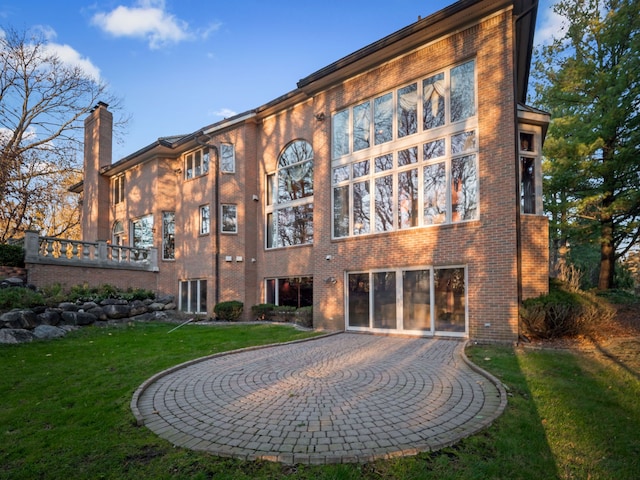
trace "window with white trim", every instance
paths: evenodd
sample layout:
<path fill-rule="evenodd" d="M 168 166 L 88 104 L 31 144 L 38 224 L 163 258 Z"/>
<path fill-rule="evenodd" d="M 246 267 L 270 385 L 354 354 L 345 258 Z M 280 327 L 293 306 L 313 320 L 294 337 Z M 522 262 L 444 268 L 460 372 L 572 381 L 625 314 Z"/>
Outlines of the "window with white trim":
<path fill-rule="evenodd" d="M 292 306 L 297 308 L 304 307 L 313 306 L 313 277 L 306 277 L 301 277 L 271 278 L 266 279 L 266 303 L 282 306 Z"/>
<path fill-rule="evenodd" d="M 205 235 L 209 234 L 210 230 L 210 205 L 203 205 L 199 207 L 199 235 Z"/>
<path fill-rule="evenodd" d="M 124 245 L 124 235 L 125 233 L 124 226 L 121 221 L 116 221 L 113 226 L 112 233 L 112 244 L 118 246 Z"/>
<path fill-rule="evenodd" d="M 221 204 L 220 220 L 221 224 L 220 227 L 222 233 L 238 233 L 237 216 L 237 205 L 229 204 Z"/>
<path fill-rule="evenodd" d="M 154 234 L 153 224 L 154 220 L 153 215 L 150 214 L 131 221 L 131 231 L 132 233 L 131 246 L 138 248 L 147 249 L 153 247 L 154 243 L 153 233 Z"/>
<path fill-rule="evenodd" d="M 475 61 L 469 61 L 335 113 L 332 117 L 333 238 L 338 238 L 391 231 L 430 225 L 474 220 L 478 218 L 479 192 L 477 119 L 476 114 Z"/>
<path fill-rule="evenodd" d="M 220 145 L 220 171 L 224 173 L 235 173 L 235 149 L 233 144 L 228 143 L 224 143 Z"/>
<path fill-rule="evenodd" d="M 112 181 L 112 204 L 116 205 L 124 201 L 125 197 L 125 175 L 121 174 L 114 177 Z"/>
<path fill-rule="evenodd" d="M 519 151 L 521 212 L 525 214 L 538 214 L 542 212 L 541 173 L 541 162 L 539 150 L 540 137 L 538 133 L 533 131 L 519 131 Z"/>
<path fill-rule="evenodd" d="M 266 248 L 274 248 L 313 243 L 313 150 L 310 144 L 303 140 L 295 140 L 285 147 L 279 157 L 276 172 L 267 176 L 266 235 Z"/>
<path fill-rule="evenodd" d="M 429 334 L 441 334 L 453 336 L 465 336 L 468 330 L 467 309 L 467 282 L 466 267 L 418 267 L 356 272 L 348 272 L 347 277 L 347 330 L 401 331 L 424 335 Z"/>
<path fill-rule="evenodd" d="M 162 260 L 175 260 L 175 212 L 163 212 L 162 237 Z"/>
<path fill-rule="evenodd" d="M 191 152 L 185 155 L 184 160 L 184 178 L 187 180 L 208 174 L 209 170 L 210 159 L 209 148 L 205 147 Z"/>
<path fill-rule="evenodd" d="M 201 279 L 194 279 L 192 280 L 188 280 L 180 281 L 179 286 L 179 310 L 188 313 L 207 313 L 207 280 Z"/>

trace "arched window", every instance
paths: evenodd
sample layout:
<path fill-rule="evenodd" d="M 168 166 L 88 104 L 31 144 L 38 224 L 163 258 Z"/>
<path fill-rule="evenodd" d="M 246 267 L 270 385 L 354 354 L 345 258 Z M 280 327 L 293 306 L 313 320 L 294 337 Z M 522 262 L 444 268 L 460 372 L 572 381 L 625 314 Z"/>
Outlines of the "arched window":
<path fill-rule="evenodd" d="M 112 244 L 120 246 L 124 244 L 124 227 L 121 221 L 115 221 L 112 231 Z"/>
<path fill-rule="evenodd" d="M 301 140 L 295 140 L 287 145 L 283 150 L 278 159 L 277 171 L 267 177 L 267 206 L 266 210 L 267 218 L 267 248 L 273 248 L 312 243 L 313 239 L 313 149 L 307 141 Z"/>

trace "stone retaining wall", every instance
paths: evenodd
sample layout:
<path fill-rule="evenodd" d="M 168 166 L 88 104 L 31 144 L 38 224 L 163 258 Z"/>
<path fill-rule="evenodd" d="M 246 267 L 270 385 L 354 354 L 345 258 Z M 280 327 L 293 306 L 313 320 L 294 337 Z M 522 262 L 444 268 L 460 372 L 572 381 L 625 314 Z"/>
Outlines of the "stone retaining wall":
<path fill-rule="evenodd" d="M 69 331 L 79 327 L 116 321 L 165 321 L 177 318 L 179 314 L 176 310 L 173 296 L 166 296 L 153 300 L 135 300 L 131 301 L 115 299 L 106 299 L 99 302 L 63 302 L 54 307 L 38 307 L 27 309 L 16 309 L 0 315 L 0 344 L 5 343 L 11 344 L 29 342 L 35 339 L 49 339 L 64 336 Z"/>

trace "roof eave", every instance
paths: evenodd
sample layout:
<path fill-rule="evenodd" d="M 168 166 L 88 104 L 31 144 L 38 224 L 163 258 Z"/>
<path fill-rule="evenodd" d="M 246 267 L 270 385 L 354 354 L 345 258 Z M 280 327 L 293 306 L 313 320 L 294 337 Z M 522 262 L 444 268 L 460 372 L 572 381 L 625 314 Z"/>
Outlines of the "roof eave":
<path fill-rule="evenodd" d="M 491 14 L 502 9 L 514 5 L 514 0 L 461 0 L 443 9 L 357 51 L 329 65 L 302 79 L 297 83 L 298 87 L 310 96 L 333 85 L 341 82 L 345 79 L 357 75 L 388 61 L 393 58 L 408 52 L 448 34 L 464 29 Z M 516 0 L 516 2 L 530 3 L 534 0 Z"/>

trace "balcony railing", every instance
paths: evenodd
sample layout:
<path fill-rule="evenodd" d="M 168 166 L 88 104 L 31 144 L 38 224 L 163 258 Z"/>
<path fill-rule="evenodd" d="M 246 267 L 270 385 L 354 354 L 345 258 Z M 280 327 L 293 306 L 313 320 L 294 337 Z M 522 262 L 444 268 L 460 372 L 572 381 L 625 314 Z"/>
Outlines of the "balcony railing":
<path fill-rule="evenodd" d="M 112 245 L 104 241 L 90 242 L 50 237 L 42 237 L 34 232 L 26 232 L 24 245 L 26 263 L 52 264 L 74 266 L 81 266 L 158 271 L 158 257 L 156 248 L 146 249 L 116 245 Z"/>

